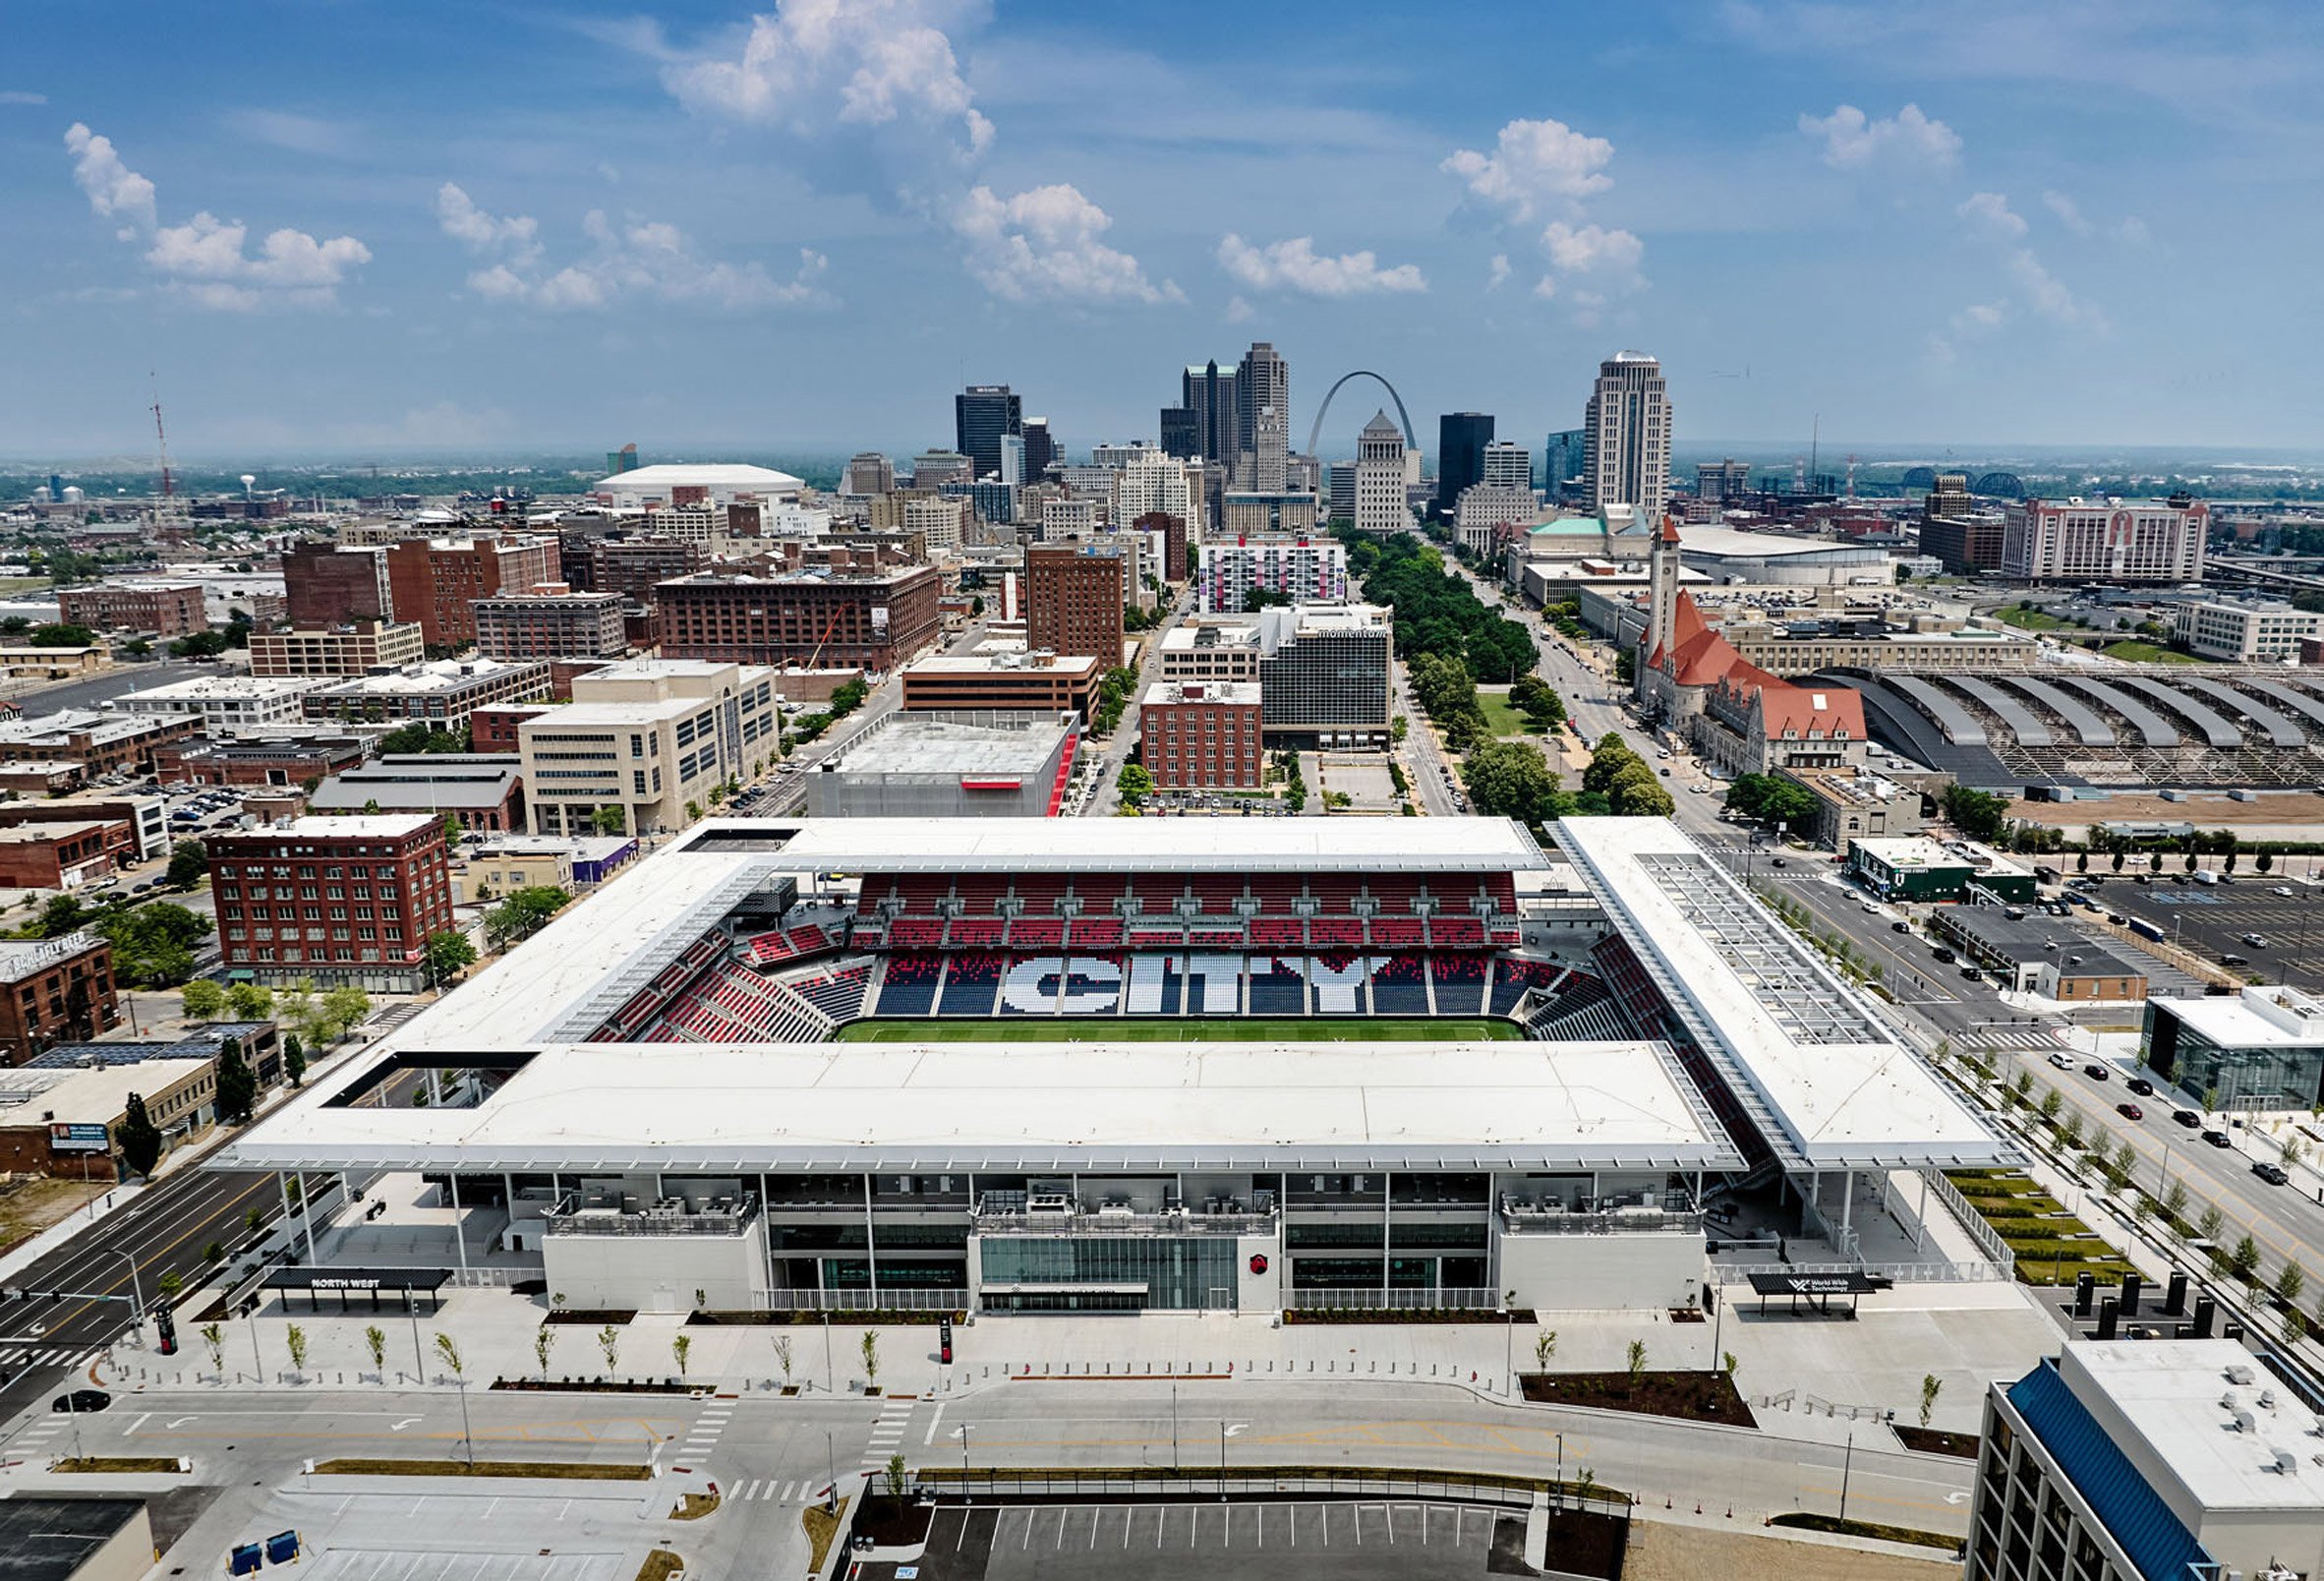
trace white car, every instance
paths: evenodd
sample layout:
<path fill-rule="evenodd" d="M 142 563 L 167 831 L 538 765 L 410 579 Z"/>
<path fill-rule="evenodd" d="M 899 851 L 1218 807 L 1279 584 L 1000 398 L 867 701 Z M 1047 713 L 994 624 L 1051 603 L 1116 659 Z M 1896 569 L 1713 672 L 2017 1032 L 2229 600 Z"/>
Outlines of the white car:
<path fill-rule="evenodd" d="M 2070 1071 L 2074 1069 L 2074 1061 L 2067 1054 L 2061 1052 L 2053 1052 L 2048 1057 L 2048 1062 L 2055 1068 L 2065 1071 Z"/>

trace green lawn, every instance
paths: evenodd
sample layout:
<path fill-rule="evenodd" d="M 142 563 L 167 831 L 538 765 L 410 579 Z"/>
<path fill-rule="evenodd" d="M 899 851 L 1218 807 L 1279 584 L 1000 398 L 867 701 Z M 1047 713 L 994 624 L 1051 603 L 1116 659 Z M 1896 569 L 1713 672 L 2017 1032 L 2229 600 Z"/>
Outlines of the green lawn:
<path fill-rule="evenodd" d="M 2108 657 L 2126 662 L 2200 665 L 2209 662 L 2194 655 L 2172 650 L 2150 642 L 2135 640 L 2122 640 L 2108 645 L 2099 651 Z"/>
<path fill-rule="evenodd" d="M 1015 1018 L 986 1020 L 876 1019 L 847 1024 L 835 1033 L 839 1041 L 890 1042 L 1270 1041 L 1305 1043 L 1331 1041 L 1482 1041 L 1516 1039 L 1522 1032 L 1514 1023 L 1486 1018 L 1400 1019 L 1310 1018 L 1258 1019 Z"/>
<path fill-rule="evenodd" d="M 1509 705 L 1506 690 L 1488 690 L 1481 688 L 1478 694 L 1481 709 L 1490 732 L 1496 736 L 1544 735 L 1546 731 Z"/>
<path fill-rule="evenodd" d="M 2027 630 L 2044 631 L 2064 628 L 2073 623 L 2049 615 L 2041 610 L 2028 610 L 2012 605 L 1996 612 L 1994 617 L 2006 624 Z"/>

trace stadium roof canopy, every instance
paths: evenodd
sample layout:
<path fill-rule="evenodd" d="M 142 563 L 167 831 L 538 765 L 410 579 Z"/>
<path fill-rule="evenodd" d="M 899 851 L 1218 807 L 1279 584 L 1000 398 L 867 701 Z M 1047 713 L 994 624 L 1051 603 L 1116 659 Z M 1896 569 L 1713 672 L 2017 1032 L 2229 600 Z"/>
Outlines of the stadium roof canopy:
<path fill-rule="evenodd" d="M 222 1150 L 216 1167 L 707 1172 L 796 1171 L 1398 1170 L 1732 1169 L 1743 1161 L 1664 1044 L 1428 1041 L 1384 1043 L 779 1044 L 558 1044 L 540 1052 L 476 1107 L 358 1106 L 334 1102 L 348 1081 L 314 1087 Z"/>
<path fill-rule="evenodd" d="M 1980 1165 L 2011 1161 L 2015 1155 L 1823 960 L 1666 818 L 1585 818 L 1562 819 L 1557 835 L 1676 1018 L 1689 1031 L 1784 1166 L 1801 1170 Z"/>
<path fill-rule="evenodd" d="M 1509 872 L 1546 868 L 1550 862 L 1518 822 L 1499 818 L 1398 819 L 916 819 L 845 818 L 805 821 L 723 819 L 700 825 L 677 844 L 682 848 L 708 840 L 725 849 L 738 838 L 790 832 L 781 848 L 787 868 L 850 873 L 1161 871 L 1284 873 L 1334 872 Z"/>

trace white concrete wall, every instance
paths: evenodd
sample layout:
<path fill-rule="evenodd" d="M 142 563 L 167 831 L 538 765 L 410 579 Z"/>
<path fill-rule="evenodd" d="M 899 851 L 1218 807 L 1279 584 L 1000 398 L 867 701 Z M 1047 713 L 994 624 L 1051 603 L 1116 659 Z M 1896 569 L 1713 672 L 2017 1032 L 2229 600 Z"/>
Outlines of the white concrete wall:
<path fill-rule="evenodd" d="M 712 1310 L 752 1310 L 765 1305 L 766 1244 L 764 1225 L 755 1221 L 742 1236 L 616 1236 L 552 1235 L 543 1242 L 544 1269 L 549 1291 L 570 1308 L 632 1308 L 642 1311 L 690 1311 L 695 1306 L 695 1291 L 703 1291 L 705 1305 Z"/>
<path fill-rule="evenodd" d="M 1544 1311 L 1674 1308 L 1694 1305 L 1700 1297 L 1706 1262 L 1704 1238 L 1694 1233 L 1639 1233 L 1623 1234 L 1495 1235 L 1500 1290 L 1515 1292 L 1516 1305 Z"/>
<path fill-rule="evenodd" d="M 1286 1266 L 1279 1235 L 1240 1236 L 1237 1241 L 1238 1276 L 1237 1311 L 1244 1314 L 1280 1312 L 1283 1304 L 1282 1295 Z M 1252 1256 L 1264 1256 L 1267 1265 L 1264 1272 L 1253 1273 L 1251 1263 Z"/>

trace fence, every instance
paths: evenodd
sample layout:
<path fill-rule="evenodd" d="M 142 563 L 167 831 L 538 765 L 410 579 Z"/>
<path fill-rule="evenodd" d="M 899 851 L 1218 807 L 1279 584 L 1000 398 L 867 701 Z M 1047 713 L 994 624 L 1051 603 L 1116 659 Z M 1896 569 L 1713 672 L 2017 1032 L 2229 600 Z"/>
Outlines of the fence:
<path fill-rule="evenodd" d="M 1142 1497 L 1198 1494 L 1222 1498 L 1272 1498 L 1286 1495 L 1345 1499 L 1374 1498 L 1423 1499 L 1489 1505 L 1516 1510 L 1531 1509 L 1540 1497 L 1609 1515 L 1627 1515 L 1634 1502 L 1630 1493 L 1585 1482 L 1450 1471 L 1305 1466 L 1268 1466 L 1111 1468 L 958 1469 L 930 1464 L 914 1471 L 916 1493 L 941 1498 Z"/>
<path fill-rule="evenodd" d="M 969 1291 L 959 1286 L 927 1289 L 851 1289 L 830 1290 L 788 1289 L 760 1291 L 768 1310 L 781 1311 L 875 1314 L 885 1312 L 965 1313 L 969 1307 Z"/>
<path fill-rule="evenodd" d="M 1830 1275 L 1860 1273 L 1885 1277 L 1900 1283 L 1964 1283 L 2005 1281 L 2013 1277 L 2013 1262 L 1962 1261 L 1885 1262 L 1868 1260 L 1839 1262 L 1714 1263 L 1714 1274 L 1721 1284 L 1746 1282 L 1751 1274 L 1791 1275 Z"/>
<path fill-rule="evenodd" d="M 1286 1293 L 1285 1310 L 1335 1311 L 1427 1311 L 1431 1310 L 1499 1311 L 1502 1307 L 1502 1293 L 1488 1288 L 1409 1288 L 1384 1289 L 1368 1288 L 1295 1288 Z"/>
<path fill-rule="evenodd" d="M 1920 1172 L 1937 1199 L 1987 1255 L 1990 1259 L 2006 1268 L 2013 1268 L 2014 1254 L 2002 1237 L 1962 1195 L 1941 1169 L 1927 1168 Z"/>

